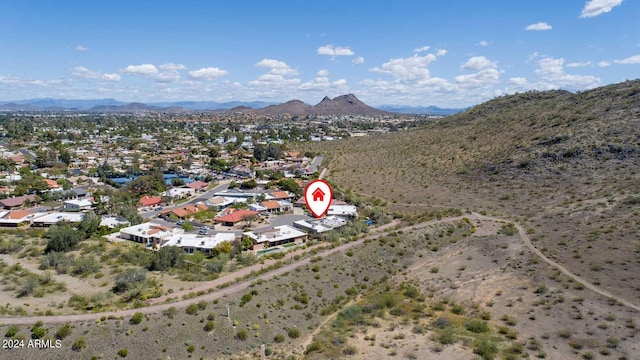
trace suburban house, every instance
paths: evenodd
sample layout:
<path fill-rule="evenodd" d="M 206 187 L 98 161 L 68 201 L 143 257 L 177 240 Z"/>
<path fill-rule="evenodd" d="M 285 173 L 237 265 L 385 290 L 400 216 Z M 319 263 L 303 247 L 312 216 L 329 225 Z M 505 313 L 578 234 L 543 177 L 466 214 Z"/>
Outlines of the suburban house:
<path fill-rule="evenodd" d="M 275 191 L 268 193 L 266 196 L 267 199 L 272 200 L 289 200 L 293 198 L 295 194 L 292 194 L 286 191 Z"/>
<path fill-rule="evenodd" d="M 109 216 L 102 216 L 100 224 L 100 226 L 104 226 L 109 228 L 110 229 L 114 229 L 120 227 L 130 226 L 130 222 L 127 220 L 119 217 Z"/>
<path fill-rule="evenodd" d="M 162 193 L 163 196 L 170 197 L 176 199 L 183 199 L 194 195 L 195 194 L 195 190 L 190 188 L 181 187 L 179 188 L 172 188 Z"/>
<path fill-rule="evenodd" d="M 89 199 L 75 199 L 71 200 L 68 200 L 63 202 L 63 210 L 68 211 L 76 211 L 74 212 L 89 210 L 91 209 L 93 205 L 93 201 Z"/>
<path fill-rule="evenodd" d="M 56 224 L 63 222 L 72 223 L 80 223 L 84 217 L 84 213 L 74 212 L 75 213 L 67 212 L 54 212 L 32 219 L 32 227 L 49 227 Z"/>
<path fill-rule="evenodd" d="M 327 215 L 330 216 L 353 217 L 357 217 L 357 207 L 353 205 L 330 205 L 329 210 L 328 208 Z"/>
<path fill-rule="evenodd" d="M 161 197 L 157 196 L 144 196 L 139 200 L 138 205 L 139 207 L 143 207 L 156 206 L 161 205 L 162 201 Z"/>
<path fill-rule="evenodd" d="M 214 219 L 215 223 L 220 223 L 224 226 L 235 226 L 235 225 L 249 217 L 258 215 L 258 212 L 250 210 L 241 209 L 236 211 L 230 212 L 226 215 L 221 216 Z M 228 210 L 233 210 L 232 208 Z"/>
<path fill-rule="evenodd" d="M 37 196 L 32 194 L 33 195 L 24 195 L 16 197 L 4 199 L 0 200 L 0 205 L 6 209 L 12 209 L 16 208 L 21 207 L 28 202 L 33 203 L 37 202 Z"/>
<path fill-rule="evenodd" d="M 200 211 L 208 210 L 208 206 L 201 204 L 195 205 L 186 205 L 172 209 L 164 210 L 160 212 L 160 217 L 173 217 L 181 219 L 186 219 L 192 217 L 196 213 Z"/>
<path fill-rule="evenodd" d="M 235 233 L 231 232 L 215 232 L 217 233 L 206 236 L 202 236 L 189 233 L 175 234 L 163 243 L 160 247 L 175 246 L 182 248 L 185 253 L 193 253 L 196 251 L 200 251 L 209 254 L 220 244 L 224 242 L 232 242 L 237 239 Z"/>
<path fill-rule="evenodd" d="M 248 192 L 238 189 L 230 189 L 215 193 L 214 196 L 217 196 L 231 198 L 240 198 L 244 199 L 253 198 L 257 195 L 256 193 Z"/>
<path fill-rule="evenodd" d="M 198 180 L 196 181 L 195 181 L 186 185 L 186 187 L 187 187 L 194 190 L 194 191 L 198 192 L 206 190 L 209 184 L 207 182 L 203 182 L 203 181 Z"/>
<path fill-rule="evenodd" d="M 206 201 L 205 204 L 214 209 L 218 211 L 219 211 L 223 210 L 227 208 L 231 205 L 235 203 L 237 199 L 221 197 L 222 196 L 216 196 Z"/>
<path fill-rule="evenodd" d="M 49 190 L 50 191 L 63 191 L 63 187 L 57 183 L 57 181 L 50 179 L 44 179 L 45 183 L 46 183 Z"/>
<path fill-rule="evenodd" d="M 292 205 L 290 202 L 286 201 L 267 200 L 260 203 L 266 210 L 266 212 L 270 213 L 283 212 L 291 211 L 292 209 Z"/>
<path fill-rule="evenodd" d="M 307 238 L 307 234 L 287 225 L 283 225 L 263 230 L 256 230 L 243 233 L 243 237 L 249 238 L 252 242 L 252 250 L 257 250 L 293 243 L 299 244 L 305 242 Z"/>
<path fill-rule="evenodd" d="M 0 226 L 9 227 L 17 227 L 21 225 L 26 225 L 30 224 L 32 219 L 42 214 L 33 213 L 28 211 L 21 210 L 5 211 L 0 211 Z"/>
<path fill-rule="evenodd" d="M 161 245 L 175 234 L 184 232 L 182 229 L 175 229 L 154 223 L 143 223 L 121 229 L 120 230 L 120 238 L 133 241 L 140 243 Z"/>
<path fill-rule="evenodd" d="M 328 216 L 320 219 L 304 220 L 295 221 L 293 224 L 296 227 L 302 229 L 311 233 L 320 233 L 339 228 L 347 224 L 347 220 L 341 217 L 335 216 Z"/>

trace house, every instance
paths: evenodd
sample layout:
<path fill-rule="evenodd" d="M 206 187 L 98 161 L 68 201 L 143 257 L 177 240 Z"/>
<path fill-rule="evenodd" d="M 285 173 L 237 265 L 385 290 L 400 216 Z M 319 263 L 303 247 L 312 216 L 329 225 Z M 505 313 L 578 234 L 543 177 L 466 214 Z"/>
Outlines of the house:
<path fill-rule="evenodd" d="M 12 209 L 16 208 L 21 207 L 27 203 L 33 203 L 37 202 L 37 196 L 32 194 L 33 195 L 24 195 L 16 197 L 4 199 L 0 200 L 0 205 L 6 209 Z"/>
<path fill-rule="evenodd" d="M 170 197 L 176 199 L 183 199 L 194 195 L 195 194 L 195 190 L 190 188 L 182 187 L 178 188 L 172 188 L 162 193 L 163 196 Z"/>
<path fill-rule="evenodd" d="M 220 223 L 224 226 L 234 226 L 245 219 L 254 216 L 258 215 L 257 211 L 250 210 L 246 210 L 242 209 L 243 210 L 238 210 L 231 212 L 226 215 L 221 216 L 214 219 L 215 223 Z"/>
<path fill-rule="evenodd" d="M 104 226 L 109 228 L 110 229 L 116 229 L 114 228 L 129 226 L 130 222 L 127 220 L 119 217 L 109 216 L 102 216 L 100 224 L 100 226 Z"/>
<path fill-rule="evenodd" d="M 312 193 L 313 199 L 313 201 L 324 201 L 324 197 L 326 194 L 319 188 L 318 188 Z"/>
<path fill-rule="evenodd" d="M 0 226 L 9 227 L 18 227 L 18 226 L 30 224 L 32 219 L 43 214 L 33 213 L 29 211 L 18 210 L 6 211 L 7 210 L 0 212 Z"/>
<path fill-rule="evenodd" d="M 307 234 L 287 225 L 282 225 L 267 229 L 261 230 L 257 230 L 243 233 L 243 237 L 250 239 L 252 242 L 252 250 L 258 250 L 292 243 L 299 244 L 305 242 L 307 238 Z"/>
<path fill-rule="evenodd" d="M 48 179 L 44 179 L 45 183 L 46 183 L 49 190 L 50 191 L 63 191 L 63 187 L 62 186 L 58 184 L 56 180 Z"/>
<path fill-rule="evenodd" d="M 218 211 L 225 209 L 236 202 L 237 199 L 223 197 L 219 196 L 216 196 L 206 201 L 205 204 L 212 208 L 213 208 Z"/>
<path fill-rule="evenodd" d="M 174 246 L 182 248 L 185 253 L 193 253 L 197 251 L 209 254 L 220 244 L 224 242 L 228 242 L 230 243 L 236 240 L 236 234 L 232 232 L 217 232 L 211 235 L 203 236 L 189 233 L 175 234 L 162 244 L 161 247 Z"/>
<path fill-rule="evenodd" d="M 209 184 L 207 182 L 203 182 L 203 181 L 198 180 L 186 185 L 187 187 L 192 189 L 196 191 L 205 191 Z"/>
<path fill-rule="evenodd" d="M 83 213 L 57 212 L 53 212 L 33 219 L 32 224 L 33 227 L 49 227 L 56 224 L 63 222 L 72 223 L 76 224 L 81 222 L 85 214 Z"/>
<path fill-rule="evenodd" d="M 267 199 L 280 200 L 288 200 L 293 198 L 295 194 L 292 194 L 286 191 L 274 191 L 267 194 Z"/>
<path fill-rule="evenodd" d="M 241 198 L 246 199 L 255 197 L 257 195 L 256 193 L 248 192 L 238 189 L 230 189 L 215 193 L 214 196 L 226 197 L 231 198 Z"/>
<path fill-rule="evenodd" d="M 190 218 L 196 213 L 200 211 L 208 210 L 208 206 L 201 204 L 195 205 L 186 205 L 172 209 L 164 210 L 160 212 L 160 217 L 172 217 L 182 219 Z"/>
<path fill-rule="evenodd" d="M 329 210 L 328 208 L 327 215 L 330 216 L 334 215 L 332 216 L 353 217 L 357 217 L 357 207 L 353 205 L 330 205 Z"/>
<path fill-rule="evenodd" d="M 71 199 L 73 200 L 68 200 L 63 202 L 63 210 L 68 211 L 77 211 L 75 212 L 89 210 L 93 207 L 93 201 L 89 199 Z"/>
<path fill-rule="evenodd" d="M 144 196 L 139 200 L 138 205 L 140 207 L 145 207 L 161 205 L 162 201 L 161 197 L 155 196 Z"/>
<path fill-rule="evenodd" d="M 335 229 L 347 225 L 347 220 L 343 218 L 336 216 L 328 216 L 320 219 L 304 220 L 295 221 L 293 224 L 296 227 L 307 231 L 311 233 L 320 233 Z"/>
<path fill-rule="evenodd" d="M 175 229 L 154 223 L 144 223 L 120 229 L 119 236 L 122 239 L 134 241 L 140 243 L 162 245 L 164 242 L 169 240 L 173 235 L 183 233 L 183 229 Z"/>

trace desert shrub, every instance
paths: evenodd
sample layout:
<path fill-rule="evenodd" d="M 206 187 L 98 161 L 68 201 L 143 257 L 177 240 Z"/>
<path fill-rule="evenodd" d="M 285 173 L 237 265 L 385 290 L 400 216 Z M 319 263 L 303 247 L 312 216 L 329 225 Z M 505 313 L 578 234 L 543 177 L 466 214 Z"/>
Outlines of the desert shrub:
<path fill-rule="evenodd" d="M 243 341 L 247 339 L 248 338 L 248 334 L 246 330 L 244 329 L 239 329 L 236 333 L 236 338 Z"/>
<path fill-rule="evenodd" d="M 287 333 L 288 333 L 288 336 L 293 339 L 298 338 L 300 335 L 300 330 L 297 328 L 290 328 Z"/>
<path fill-rule="evenodd" d="M 117 353 L 117 355 L 123 358 L 127 356 L 128 354 L 128 349 L 120 349 Z"/>
<path fill-rule="evenodd" d="M 146 271 L 129 268 L 121 273 L 116 277 L 115 282 L 114 291 L 117 293 L 122 293 L 129 290 L 133 289 L 140 285 L 146 281 Z"/>
<path fill-rule="evenodd" d="M 69 324 L 65 324 L 58 329 L 55 335 L 55 338 L 61 340 L 67 337 L 71 332 L 71 327 Z"/>
<path fill-rule="evenodd" d="M 481 333 L 488 332 L 489 328 L 487 322 L 478 320 L 470 320 L 465 324 L 465 328 L 469 331 L 473 332 L 474 333 Z"/>
<path fill-rule="evenodd" d="M 498 352 L 498 348 L 496 344 L 488 340 L 484 339 L 478 339 L 474 344 L 473 353 L 479 355 L 482 359 L 487 360 L 494 360 Z"/>
<path fill-rule="evenodd" d="M 213 330 L 214 328 L 214 323 L 213 321 L 208 321 L 205 325 L 204 327 L 204 331 L 209 332 Z"/>
<path fill-rule="evenodd" d="M 78 337 L 74 342 L 72 346 L 72 350 L 75 351 L 79 351 L 85 348 L 86 346 L 86 339 L 83 337 Z"/>
<path fill-rule="evenodd" d="M 162 314 L 166 316 L 171 319 L 177 314 L 177 309 L 173 306 L 163 311 Z"/>
<path fill-rule="evenodd" d="M 199 308 L 197 304 L 190 304 L 185 310 L 186 314 L 192 315 L 196 315 L 198 312 Z"/>
<path fill-rule="evenodd" d="M 11 338 L 16 335 L 19 331 L 19 327 L 16 325 L 10 325 L 5 334 L 5 337 L 10 338 Z"/>
<path fill-rule="evenodd" d="M 144 315 L 140 312 L 136 312 L 131 318 L 129 322 L 132 324 L 136 325 L 141 323 L 144 317 Z"/>
<path fill-rule="evenodd" d="M 276 343 L 280 343 L 284 342 L 285 338 L 285 336 L 281 334 L 276 334 L 274 337 L 273 341 Z"/>

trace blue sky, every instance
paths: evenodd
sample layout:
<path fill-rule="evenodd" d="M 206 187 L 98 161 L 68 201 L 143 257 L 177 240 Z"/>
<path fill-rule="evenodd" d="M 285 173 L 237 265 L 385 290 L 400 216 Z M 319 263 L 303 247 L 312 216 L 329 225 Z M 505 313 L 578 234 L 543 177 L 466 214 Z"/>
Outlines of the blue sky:
<path fill-rule="evenodd" d="M 637 78 L 640 73 L 640 2 L 631 0 L 447 1 L 409 0 L 399 1 L 303 1 L 161 1 L 22 1 L 0 2 L 0 100 L 9 101 L 42 97 L 91 99 L 102 98 L 141 102 L 196 100 L 209 101 L 243 100 L 284 101 L 296 98 L 315 105 L 326 95 L 333 97 L 351 92 L 371 105 L 393 104 L 451 107 L 469 106 L 503 94 L 532 90 L 563 89 L 577 91 Z"/>

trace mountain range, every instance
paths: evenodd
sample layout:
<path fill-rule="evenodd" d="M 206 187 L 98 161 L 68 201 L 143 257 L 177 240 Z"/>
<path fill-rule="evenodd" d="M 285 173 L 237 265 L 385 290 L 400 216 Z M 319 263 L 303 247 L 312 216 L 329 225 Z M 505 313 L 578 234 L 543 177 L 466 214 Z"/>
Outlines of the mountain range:
<path fill-rule="evenodd" d="M 366 105 L 353 94 L 349 94 L 332 98 L 326 97 L 319 103 L 313 106 L 298 100 L 293 100 L 279 104 L 271 102 L 257 101 L 248 102 L 238 101 L 221 102 L 203 101 L 151 102 L 147 103 L 135 102 L 128 103 L 109 98 L 101 99 L 65 99 L 41 98 L 8 102 L 0 100 L 0 111 L 71 111 L 94 112 L 160 112 L 177 113 L 207 111 L 223 112 L 227 111 L 249 113 L 277 115 L 288 114 L 294 116 L 319 115 L 386 115 L 394 113 L 436 115 L 452 115 L 465 109 L 444 109 L 433 106 L 425 107 L 415 107 L 396 105 L 384 105 L 377 108 Z"/>

